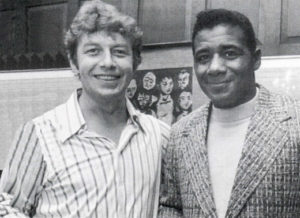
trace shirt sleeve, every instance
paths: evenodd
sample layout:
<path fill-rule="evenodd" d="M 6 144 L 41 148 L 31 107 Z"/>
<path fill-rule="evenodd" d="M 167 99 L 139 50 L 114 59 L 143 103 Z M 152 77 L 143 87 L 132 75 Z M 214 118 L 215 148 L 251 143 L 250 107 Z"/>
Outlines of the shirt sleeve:
<path fill-rule="evenodd" d="M 34 215 L 41 186 L 45 169 L 45 165 L 38 139 L 33 122 L 29 122 L 19 129 L 14 140 L 9 154 L 7 160 L 5 168 L 2 174 L 0 185 L 0 217 L 26 217 Z"/>

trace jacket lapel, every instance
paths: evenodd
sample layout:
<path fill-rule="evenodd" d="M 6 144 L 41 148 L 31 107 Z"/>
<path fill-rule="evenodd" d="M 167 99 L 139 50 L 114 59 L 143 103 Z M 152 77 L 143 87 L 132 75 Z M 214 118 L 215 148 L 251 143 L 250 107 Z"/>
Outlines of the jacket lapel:
<path fill-rule="evenodd" d="M 186 166 L 187 174 L 190 184 L 193 190 L 201 208 L 206 215 L 204 217 L 217 217 L 216 214 L 215 204 L 213 198 L 211 185 L 209 175 L 208 161 L 206 141 L 207 129 L 208 118 L 209 110 L 209 105 L 206 105 L 191 119 L 182 133 L 182 137 L 181 142 L 184 161 L 183 161 Z"/>
<path fill-rule="evenodd" d="M 239 214 L 246 202 L 257 186 L 264 177 L 272 164 L 288 140 L 288 132 L 284 122 L 289 119 L 287 114 L 283 109 L 275 114 L 272 110 L 272 103 L 270 100 L 270 94 L 264 88 L 260 88 L 258 103 L 257 107 L 249 125 L 241 158 L 239 162 L 237 171 L 227 211 L 226 217 L 235 217 Z"/>

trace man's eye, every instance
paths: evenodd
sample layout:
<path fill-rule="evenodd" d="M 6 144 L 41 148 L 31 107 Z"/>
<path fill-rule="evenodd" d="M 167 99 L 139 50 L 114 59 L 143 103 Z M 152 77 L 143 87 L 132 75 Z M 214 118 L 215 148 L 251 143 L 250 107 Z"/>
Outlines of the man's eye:
<path fill-rule="evenodd" d="M 127 51 L 122 49 L 114 49 L 113 52 L 113 54 L 117 56 L 122 57 L 127 55 Z"/>
<path fill-rule="evenodd" d="M 197 62 L 202 63 L 200 64 L 205 64 L 206 63 L 210 60 L 210 56 L 207 54 L 200 54 L 202 55 L 197 55 L 196 58 Z"/>
<path fill-rule="evenodd" d="M 234 59 L 238 57 L 239 55 L 239 53 L 235 51 L 225 51 L 224 54 L 225 57 L 229 59 Z"/>
<path fill-rule="evenodd" d="M 99 52 L 99 50 L 95 48 L 91 48 L 93 49 L 89 49 L 85 52 L 89 55 L 90 55 L 94 56 L 98 54 Z"/>

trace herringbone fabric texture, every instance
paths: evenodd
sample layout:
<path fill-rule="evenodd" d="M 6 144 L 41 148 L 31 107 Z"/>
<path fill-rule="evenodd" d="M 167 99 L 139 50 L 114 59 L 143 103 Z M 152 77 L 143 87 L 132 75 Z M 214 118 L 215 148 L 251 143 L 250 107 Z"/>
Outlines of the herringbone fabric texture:
<path fill-rule="evenodd" d="M 284 96 L 271 93 L 263 87 L 259 86 L 259 95 L 254 114 L 251 119 L 243 147 L 242 156 L 239 163 L 227 211 L 226 217 L 244 217 L 263 218 L 270 217 L 291 218 L 300 217 L 300 168 L 299 105 L 294 99 Z M 207 104 L 175 124 L 172 129 L 170 141 L 163 159 L 163 181 L 161 193 L 159 217 L 185 217 L 189 218 L 210 217 L 217 217 L 209 176 L 206 141 L 208 121 L 211 105 Z"/>

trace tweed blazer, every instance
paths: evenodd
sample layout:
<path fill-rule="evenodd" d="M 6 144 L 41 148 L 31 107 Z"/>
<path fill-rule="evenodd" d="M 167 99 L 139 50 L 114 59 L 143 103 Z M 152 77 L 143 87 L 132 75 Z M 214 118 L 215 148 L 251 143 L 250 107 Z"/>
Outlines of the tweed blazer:
<path fill-rule="evenodd" d="M 292 218 L 300 217 L 300 163 L 299 114 L 300 108 L 297 102 L 289 97 L 271 93 L 263 87 L 258 85 L 260 91 L 254 113 L 249 124 L 233 186 L 227 210 L 226 217 L 246 217 L 263 218 L 288 217 Z M 188 218 L 211 217 L 217 217 L 209 175 L 208 158 L 206 142 L 208 121 L 212 103 L 208 103 L 173 125 L 169 143 L 163 158 L 163 173 L 160 202 L 159 217 L 168 218 L 184 217 Z"/>

